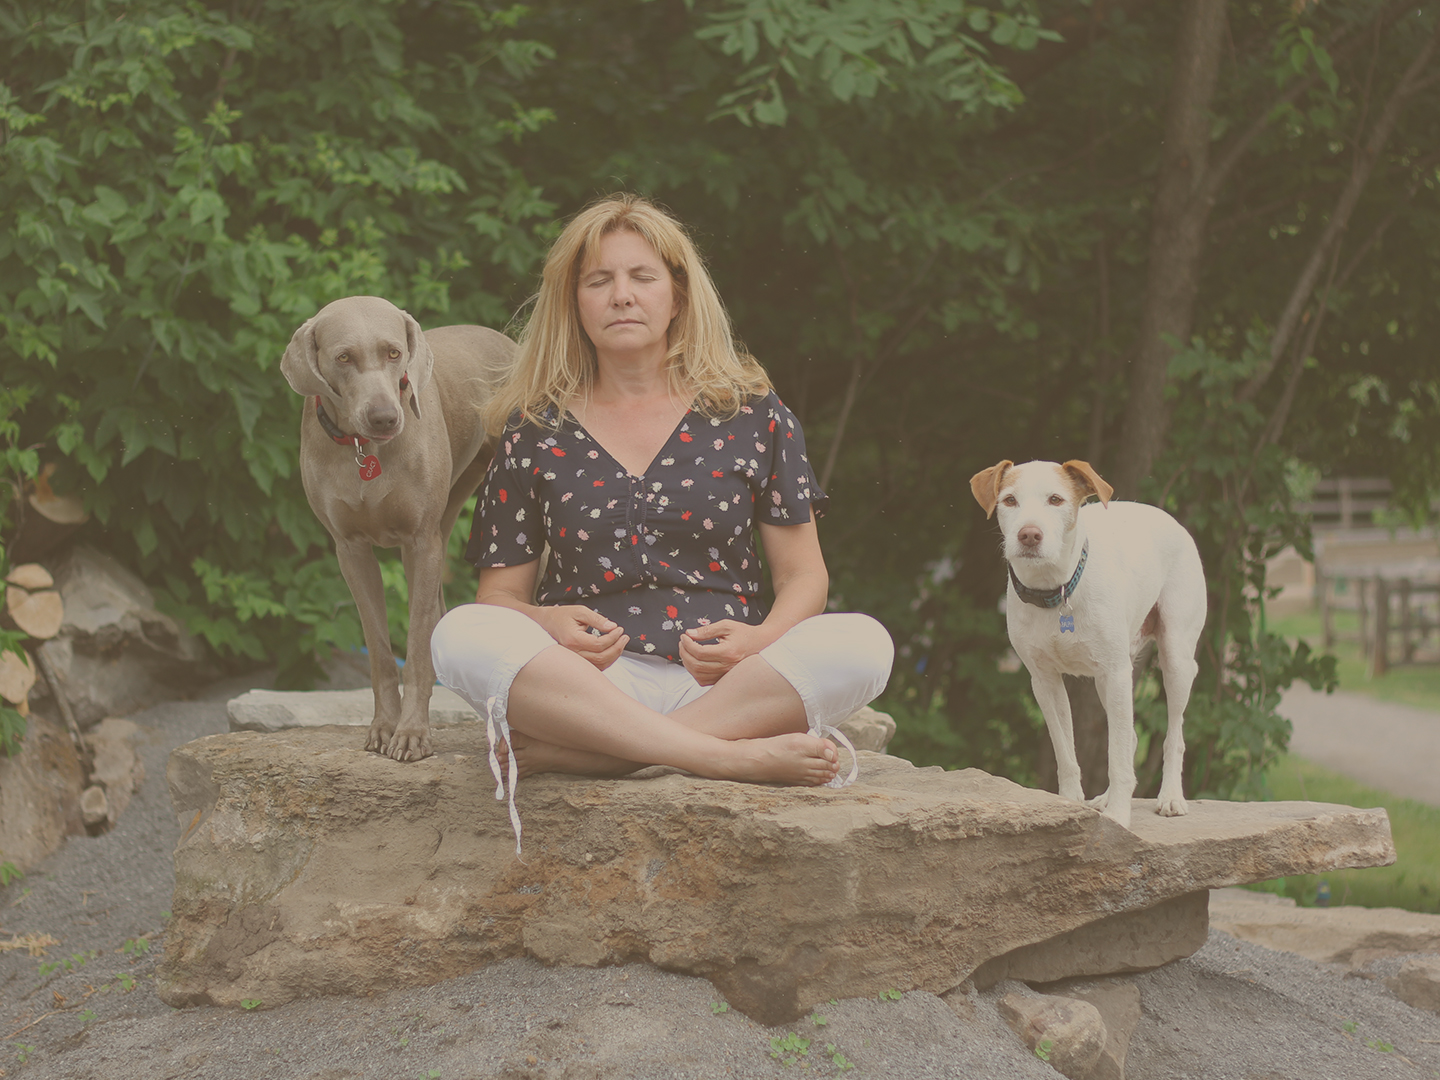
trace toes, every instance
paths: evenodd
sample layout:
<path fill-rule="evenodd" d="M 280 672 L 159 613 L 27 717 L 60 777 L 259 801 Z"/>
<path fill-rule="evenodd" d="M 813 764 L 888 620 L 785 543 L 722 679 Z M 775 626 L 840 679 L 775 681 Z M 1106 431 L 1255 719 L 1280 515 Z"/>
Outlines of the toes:
<path fill-rule="evenodd" d="M 431 754 L 428 738 L 396 734 L 391 739 L 384 752 L 388 756 L 397 761 L 418 761 Z"/>

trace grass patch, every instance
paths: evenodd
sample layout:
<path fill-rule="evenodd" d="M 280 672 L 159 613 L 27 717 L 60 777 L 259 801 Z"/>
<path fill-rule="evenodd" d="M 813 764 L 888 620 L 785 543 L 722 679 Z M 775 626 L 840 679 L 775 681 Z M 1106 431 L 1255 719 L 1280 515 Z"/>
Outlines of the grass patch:
<path fill-rule="evenodd" d="M 1292 755 L 1285 756 L 1266 774 L 1266 785 L 1273 800 L 1295 800 L 1334 803 L 1364 808 L 1383 807 L 1389 814 L 1398 859 L 1393 866 L 1280 878 L 1250 886 L 1254 889 L 1286 895 L 1304 906 L 1314 906 L 1317 887 L 1322 880 L 1330 884 L 1331 906 L 1395 907 L 1419 912 L 1440 913 L 1440 808 L 1390 795 Z"/>
<path fill-rule="evenodd" d="M 1440 664 L 1417 664 L 1392 667 L 1385 675 L 1373 679 L 1367 672 L 1367 665 L 1356 640 L 1336 640 L 1331 651 L 1336 658 L 1340 689 L 1367 694 L 1381 700 L 1396 702 L 1440 712 Z M 1312 609 L 1305 612 L 1268 620 L 1268 630 L 1291 639 L 1302 638 L 1317 650 L 1322 649 L 1323 637 L 1319 610 Z M 1338 635 L 1354 635 L 1358 633 L 1358 612 L 1335 611 L 1334 625 Z"/>

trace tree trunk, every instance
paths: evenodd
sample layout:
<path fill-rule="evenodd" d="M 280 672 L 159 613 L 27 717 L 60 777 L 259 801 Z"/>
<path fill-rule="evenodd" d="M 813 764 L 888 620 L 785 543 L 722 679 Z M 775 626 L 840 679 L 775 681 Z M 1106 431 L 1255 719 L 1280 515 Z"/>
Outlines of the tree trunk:
<path fill-rule="evenodd" d="M 1165 125 L 1165 140 L 1152 219 L 1146 288 L 1137 347 L 1131 364 L 1129 395 L 1113 479 L 1117 497 L 1133 500 L 1163 445 L 1167 423 L 1164 390 L 1173 341 L 1183 343 L 1190 338 L 1207 222 L 1214 196 L 1205 188 L 1211 132 L 1210 107 L 1217 79 L 1225 21 L 1225 0 L 1187 0 L 1176 44 L 1173 79 Z"/>

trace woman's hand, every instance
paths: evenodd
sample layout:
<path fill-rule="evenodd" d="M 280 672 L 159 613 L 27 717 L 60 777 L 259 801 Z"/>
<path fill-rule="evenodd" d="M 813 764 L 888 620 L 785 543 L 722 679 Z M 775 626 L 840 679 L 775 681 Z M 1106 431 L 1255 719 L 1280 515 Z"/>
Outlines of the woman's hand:
<path fill-rule="evenodd" d="M 717 682 L 737 664 L 748 656 L 756 654 L 771 643 L 773 637 L 761 627 L 727 619 L 685 631 L 679 638 L 679 650 L 683 666 L 701 686 L 710 686 Z"/>
<path fill-rule="evenodd" d="M 620 626 L 598 612 L 580 605 L 538 607 L 531 616 L 560 644 L 602 670 L 611 665 L 621 654 L 630 639 Z"/>
<path fill-rule="evenodd" d="M 556 641 L 602 670 L 611 665 L 620 655 L 629 639 L 617 624 L 595 611 L 581 605 L 539 606 L 532 603 L 539 571 L 539 560 L 513 567 L 481 568 L 475 601 L 513 608 L 535 620 Z"/>

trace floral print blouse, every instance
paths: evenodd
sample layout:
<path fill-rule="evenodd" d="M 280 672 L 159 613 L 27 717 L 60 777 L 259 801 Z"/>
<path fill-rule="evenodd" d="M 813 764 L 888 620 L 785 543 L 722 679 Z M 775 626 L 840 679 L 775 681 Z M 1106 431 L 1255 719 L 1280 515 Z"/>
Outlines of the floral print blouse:
<path fill-rule="evenodd" d="M 477 507 L 465 558 L 479 568 L 514 566 L 537 560 L 547 541 L 551 552 L 538 593 L 539 604 L 584 604 L 619 624 L 631 636 L 626 650 L 679 662 L 678 640 L 683 630 L 728 618 L 759 625 L 765 614 L 756 598 L 762 584 L 755 539 L 756 524 L 793 525 L 809 522 L 828 502 L 812 473 L 798 421 L 773 391 L 746 404 L 732 420 L 715 419 L 688 411 L 642 476 L 632 476 L 569 415 L 557 430 L 512 420 L 491 463 Z"/>

